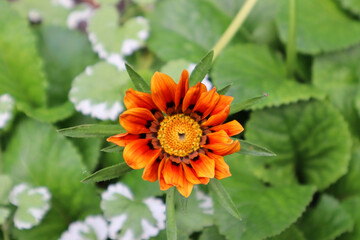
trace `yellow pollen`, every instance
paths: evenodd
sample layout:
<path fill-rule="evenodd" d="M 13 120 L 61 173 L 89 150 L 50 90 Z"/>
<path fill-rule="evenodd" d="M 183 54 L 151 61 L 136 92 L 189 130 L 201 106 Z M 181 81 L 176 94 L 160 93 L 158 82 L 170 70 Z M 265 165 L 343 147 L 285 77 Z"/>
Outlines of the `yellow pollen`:
<path fill-rule="evenodd" d="M 190 117 L 183 114 L 177 114 L 172 116 L 165 116 L 164 120 L 160 124 L 160 128 L 157 137 L 164 151 L 169 154 L 175 156 L 182 157 L 186 156 L 194 151 L 198 150 L 200 146 L 200 142 L 202 134 L 202 131 L 199 124 L 195 120 Z"/>

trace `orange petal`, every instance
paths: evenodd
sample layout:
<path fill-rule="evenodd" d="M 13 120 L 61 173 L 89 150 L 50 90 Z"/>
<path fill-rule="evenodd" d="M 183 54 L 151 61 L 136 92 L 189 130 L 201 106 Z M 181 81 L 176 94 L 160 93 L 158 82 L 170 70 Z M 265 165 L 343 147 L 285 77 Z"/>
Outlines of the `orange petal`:
<path fill-rule="evenodd" d="M 202 126 L 216 126 L 223 123 L 226 119 L 229 114 L 230 108 L 230 106 L 225 106 L 223 110 L 218 113 L 210 116 L 210 118 L 205 122 L 200 125 Z"/>
<path fill-rule="evenodd" d="M 228 164 L 224 161 L 223 157 L 209 152 L 206 154 L 211 158 L 215 160 L 215 178 L 218 179 L 222 179 L 228 177 L 232 176 L 231 175 Z"/>
<path fill-rule="evenodd" d="M 139 139 L 134 141 L 133 141 L 126 145 L 124 150 L 123 155 L 125 161 L 131 168 L 135 169 L 139 169 L 143 168 L 158 155 L 161 151 L 161 149 L 158 149 L 154 150 L 149 147 L 148 144 L 151 140 L 152 139 Z"/>
<path fill-rule="evenodd" d="M 163 173 L 164 166 L 166 159 L 162 159 L 159 165 L 158 172 L 158 177 L 160 186 L 160 190 L 164 191 L 170 188 L 171 187 L 173 186 L 170 184 L 165 183 Z"/>
<path fill-rule="evenodd" d="M 207 134 L 207 140 L 208 144 L 224 143 L 229 144 L 227 143 L 232 143 L 233 141 L 224 130 L 219 130 L 219 131 Z"/>
<path fill-rule="evenodd" d="M 188 90 L 189 86 L 189 74 L 187 70 L 183 70 L 183 71 L 181 75 L 180 80 L 177 86 L 175 96 L 175 106 L 176 108 L 182 103 L 183 99 L 185 96 Z"/>
<path fill-rule="evenodd" d="M 242 132 L 244 129 L 240 123 L 238 121 L 234 120 L 229 122 L 228 122 L 225 124 L 219 125 L 211 128 L 209 129 L 213 131 L 217 131 L 224 130 L 227 134 L 229 136 L 233 136 L 238 134 Z"/>
<path fill-rule="evenodd" d="M 132 141 L 139 139 L 139 135 L 135 135 L 127 133 L 121 133 L 123 134 L 118 134 L 110 137 L 108 138 L 107 139 L 108 142 L 111 142 L 119 146 L 124 146 Z"/>
<path fill-rule="evenodd" d="M 176 186 L 183 186 L 186 180 L 184 176 L 182 165 L 171 161 L 170 159 L 167 159 L 164 166 L 163 173 L 165 183 L 170 184 Z"/>
<path fill-rule="evenodd" d="M 128 110 L 127 110 L 120 115 L 120 123 L 129 133 L 134 134 L 146 133 L 150 133 L 150 131 L 147 126 L 155 119 L 152 113 L 148 109 L 144 108 L 132 108 Z"/>
<path fill-rule="evenodd" d="M 198 111 L 202 113 L 202 119 L 208 116 L 213 110 L 219 99 L 219 95 L 216 91 L 216 90 L 215 86 L 213 89 L 208 92 L 206 92 L 202 93 L 197 101 L 195 106 L 193 110 L 193 112 L 198 112 Z"/>
<path fill-rule="evenodd" d="M 154 109 L 158 109 L 156 105 L 154 103 L 149 93 L 146 93 L 133 90 L 135 89 L 130 88 L 130 89 L 126 91 L 126 94 L 124 98 L 124 103 L 127 109 L 136 108 L 145 108 L 150 110 L 150 111 Z"/>
<path fill-rule="evenodd" d="M 195 171 L 192 167 L 193 166 L 183 163 L 182 163 L 185 176 L 188 181 L 193 184 L 207 184 L 209 182 L 209 178 L 198 177 Z"/>
<path fill-rule="evenodd" d="M 158 171 L 161 160 L 162 161 L 159 157 L 160 153 L 160 151 L 155 157 L 151 159 L 145 167 L 143 173 L 142 177 L 143 179 L 151 182 L 155 182 L 158 178 Z"/>
<path fill-rule="evenodd" d="M 151 89 L 153 102 L 158 106 L 158 108 L 164 112 L 166 112 L 169 105 L 175 105 L 175 93 L 176 91 L 177 85 L 170 76 L 167 75 L 159 72 L 156 72 L 153 76 L 151 80 Z"/>
<path fill-rule="evenodd" d="M 193 188 L 193 184 L 187 181 L 186 181 L 184 185 L 182 186 L 178 186 L 176 187 L 180 194 L 187 198 L 191 193 Z"/>
<path fill-rule="evenodd" d="M 194 86 L 189 89 L 184 98 L 183 103 L 182 109 L 184 113 L 190 106 L 195 106 L 196 103 L 202 93 L 207 92 L 207 89 L 205 85 L 200 82 Z"/>
<path fill-rule="evenodd" d="M 207 156 L 203 154 L 200 153 L 198 159 L 196 160 L 190 160 L 190 162 L 198 177 L 199 176 L 200 177 L 213 178 L 215 174 L 215 161 Z"/>
<path fill-rule="evenodd" d="M 221 95 L 220 94 L 219 100 L 213 110 L 210 115 L 211 115 L 211 116 L 216 114 L 222 112 L 223 109 L 228 106 L 230 107 L 231 103 L 232 102 L 234 98 L 229 96 Z"/>
<path fill-rule="evenodd" d="M 204 148 L 206 148 L 212 150 L 213 153 L 216 154 L 223 156 L 232 154 L 239 151 L 240 149 L 240 144 L 238 140 L 237 140 L 230 143 L 218 143 L 205 145 Z"/>

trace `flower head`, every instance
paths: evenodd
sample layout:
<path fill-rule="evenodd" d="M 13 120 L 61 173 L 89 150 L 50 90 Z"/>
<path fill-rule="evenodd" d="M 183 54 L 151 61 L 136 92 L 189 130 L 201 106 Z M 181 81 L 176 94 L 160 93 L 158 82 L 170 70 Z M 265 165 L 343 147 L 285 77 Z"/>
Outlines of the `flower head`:
<path fill-rule="evenodd" d="M 230 136 L 236 135 L 243 131 L 243 127 L 236 120 L 223 124 L 229 113 L 232 97 L 218 94 L 215 87 L 208 92 L 205 85 L 200 82 L 189 89 L 189 73 L 184 69 L 177 85 L 168 75 L 158 72 L 154 74 L 151 80 L 151 94 L 128 89 L 124 100 L 127 110 L 120 115 L 119 119 L 120 123 L 127 132 L 110 137 L 108 141 L 124 147 L 124 159 L 129 166 L 134 169 L 144 169 L 142 179 L 153 182 L 159 180 L 161 190 L 166 190 L 172 186 L 176 187 L 181 194 L 187 198 L 190 194 L 194 184 L 207 184 L 211 178 L 220 179 L 231 176 L 229 169 L 222 156 L 234 153 L 240 150 L 240 142 L 232 140 Z"/>

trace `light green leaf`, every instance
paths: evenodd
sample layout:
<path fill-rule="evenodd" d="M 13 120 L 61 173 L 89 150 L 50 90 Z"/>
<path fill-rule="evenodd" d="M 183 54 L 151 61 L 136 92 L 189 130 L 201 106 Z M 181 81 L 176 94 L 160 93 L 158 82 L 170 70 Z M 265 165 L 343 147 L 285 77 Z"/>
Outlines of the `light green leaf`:
<path fill-rule="evenodd" d="M 360 116 L 358 113 L 356 105 L 356 98 L 359 98 L 360 94 L 360 71 L 359 67 L 360 55 L 360 45 L 356 46 L 344 51 L 316 56 L 314 62 L 312 72 L 313 70 L 313 84 L 318 88 L 323 90 L 328 93 L 329 98 L 336 108 L 338 108 L 348 123 L 352 133 L 358 137 L 360 137 Z"/>
<path fill-rule="evenodd" d="M 0 226 L 5 223 L 7 218 L 8 218 L 11 212 L 10 211 L 8 208 L 0 207 Z"/>
<path fill-rule="evenodd" d="M 124 149 L 124 147 L 121 147 L 117 145 L 112 144 L 114 145 L 111 145 L 102 149 L 101 150 L 101 151 L 110 153 L 117 152 L 122 152 Z"/>
<path fill-rule="evenodd" d="M 165 205 L 162 200 L 151 197 L 141 201 L 135 201 L 133 195 L 128 187 L 120 182 L 116 184 L 110 185 L 106 191 L 102 193 L 102 198 L 101 207 L 104 213 L 104 216 L 110 221 L 109 236 L 112 239 L 148 239 L 158 234 L 160 230 L 165 228 Z"/>
<path fill-rule="evenodd" d="M 230 214 L 234 217 L 241 221 L 242 221 L 242 219 L 239 212 L 229 194 L 220 182 L 216 179 L 212 179 L 210 182 L 210 188 L 213 198 Z"/>
<path fill-rule="evenodd" d="M 341 234 L 352 230 L 354 223 L 350 216 L 342 207 L 338 201 L 334 198 L 328 195 L 323 195 L 320 199 L 315 208 L 311 209 L 305 213 L 303 217 L 299 221 L 297 225 L 307 239 L 327 240 L 334 239 Z"/>
<path fill-rule="evenodd" d="M 74 221 L 90 214 L 94 214 L 99 212 L 99 198 L 93 185 L 79 183 L 83 176 L 82 172 L 86 169 L 82 162 L 80 156 L 72 144 L 62 136 L 57 133 L 55 128 L 48 125 L 28 120 L 20 123 L 11 140 L 8 144 L 3 157 L 3 172 L 12 176 L 15 183 L 26 182 L 34 186 L 46 186 L 52 194 L 52 205 L 56 207 L 56 211 L 49 211 L 42 224 L 30 230 L 24 231 L 15 231 L 14 233 L 17 239 L 24 239 L 28 240 L 43 239 L 58 239 L 60 235 L 67 227 L 67 221 Z M 61 216 L 59 218 L 59 212 L 61 212 Z"/>
<path fill-rule="evenodd" d="M 10 202 L 17 207 L 14 217 L 14 222 L 15 226 L 19 229 L 28 229 L 32 228 L 37 225 L 39 225 L 44 216 L 50 208 L 50 204 L 51 194 L 48 189 L 49 188 L 44 187 L 32 188 L 27 183 L 22 183 L 15 186 L 12 190 L 9 197 Z"/>
<path fill-rule="evenodd" d="M 346 15 L 333 0 L 319 0 L 315 1 L 311 0 L 303 0 L 299 1 L 296 1 L 296 32 L 297 50 L 300 52 L 310 54 L 317 54 L 322 52 L 326 52 L 343 49 L 360 42 L 360 26 L 359 22 Z M 286 43 L 288 37 L 289 1 L 283 0 L 276 20 L 281 40 Z"/>
<path fill-rule="evenodd" d="M 99 138 L 90 138 L 92 139 L 86 138 L 71 138 L 72 141 L 79 151 L 81 153 L 83 162 L 86 166 L 89 172 L 93 172 L 97 166 L 100 155 L 100 149 L 103 142 L 103 140 Z"/>
<path fill-rule="evenodd" d="M 46 80 L 42 69 L 43 65 L 36 48 L 36 41 L 31 31 L 28 27 L 28 23 L 17 14 L 9 5 L 6 1 L 1 1 L 0 4 L 0 60 L 0 94 L 8 93 L 15 98 L 17 102 L 22 102 L 35 107 L 44 106 L 46 98 L 45 93 Z"/>
<path fill-rule="evenodd" d="M 85 115 L 89 115 L 104 120 L 109 119 L 114 120 L 118 118 L 120 112 L 124 109 L 122 101 L 126 89 L 130 88 L 130 79 L 126 71 L 123 68 L 120 72 L 116 67 L 105 62 L 101 62 L 93 66 L 86 68 L 85 72 L 76 77 L 72 84 L 72 87 L 70 91 L 69 97 L 71 101 L 75 106 L 76 110 L 81 112 Z"/>
<path fill-rule="evenodd" d="M 230 195 L 242 217 L 242 222 L 232 216 L 226 211 L 224 211 L 221 205 L 215 202 L 215 221 L 221 234 L 225 235 L 227 239 L 258 240 L 278 234 L 288 227 L 298 219 L 305 210 L 307 205 L 311 200 L 316 188 L 309 186 L 301 186 L 297 185 L 283 186 L 267 186 L 249 173 L 243 160 L 239 159 L 237 155 L 230 155 L 225 158 L 229 165 L 232 177 L 220 180 Z"/>
<path fill-rule="evenodd" d="M 276 53 L 272 52 L 265 46 L 261 46 L 253 44 L 247 44 L 245 45 L 237 45 L 232 47 L 228 47 L 218 58 L 215 62 L 211 74 L 214 85 L 218 88 L 222 88 L 232 82 L 232 86 L 227 94 L 234 97 L 233 106 L 256 96 L 264 95 L 265 91 L 269 95 L 266 100 L 252 106 L 251 109 L 258 109 L 271 106 L 277 106 L 311 98 L 324 98 L 325 94 L 311 86 L 297 82 L 293 79 L 286 78 L 286 71 L 284 62 Z"/>
<path fill-rule="evenodd" d="M 276 236 L 268 238 L 267 240 L 302 240 L 306 240 L 303 233 L 294 225 L 292 225 L 292 226 L 284 231 L 280 234 Z"/>
<path fill-rule="evenodd" d="M 0 181 L 1 185 L 0 192 L 0 205 L 4 205 L 8 203 L 8 198 L 10 191 L 12 187 L 12 179 L 7 175 L 0 174 Z"/>
<path fill-rule="evenodd" d="M 190 87 L 194 85 L 198 82 L 201 82 L 207 74 L 209 71 L 211 67 L 214 54 L 214 51 L 210 51 L 210 52 L 206 54 L 196 66 L 192 72 L 189 78 L 189 85 Z"/>
<path fill-rule="evenodd" d="M 100 170 L 81 180 L 81 182 L 86 183 L 97 182 L 109 180 L 122 176 L 133 169 L 128 166 L 124 161 L 123 163 L 117 164 Z"/>
<path fill-rule="evenodd" d="M 167 189 L 166 198 L 166 233 L 167 239 L 172 240 L 177 240 L 177 227 L 175 213 L 175 187 L 173 187 L 168 190 Z"/>
<path fill-rule="evenodd" d="M 70 137 L 80 138 L 99 137 L 108 137 L 116 134 L 123 133 L 126 131 L 120 126 L 122 125 L 117 125 L 95 124 L 83 124 L 85 125 L 81 125 L 62 129 L 57 130 L 59 133 L 65 136 Z"/>
<path fill-rule="evenodd" d="M 125 65 L 126 67 L 127 72 L 134 85 L 136 90 L 144 92 L 150 92 L 150 86 L 145 81 L 131 66 L 126 63 Z"/>
<path fill-rule="evenodd" d="M 263 95 L 251 98 L 242 102 L 239 102 L 231 105 L 231 109 L 229 115 L 234 114 L 243 110 L 247 110 L 251 108 L 251 107 L 265 98 L 269 96 L 265 93 Z M 225 88 L 229 86 L 229 87 L 231 86 L 230 84 L 225 87 Z"/>
<path fill-rule="evenodd" d="M 142 169 L 140 170 L 136 170 L 130 171 L 124 175 L 121 179 L 121 182 L 129 186 L 134 194 L 135 199 L 141 200 L 146 198 L 148 197 L 159 196 L 163 196 L 164 192 L 160 190 L 159 182 L 152 182 L 146 181 L 142 179 L 143 170 Z"/>
<path fill-rule="evenodd" d="M 276 156 L 276 154 L 269 150 L 265 148 L 249 142 L 247 141 L 238 139 L 238 140 L 240 143 L 241 147 L 239 152 L 238 153 L 246 155 L 259 156 Z"/>
<path fill-rule="evenodd" d="M 341 240 L 356 240 L 360 238 L 360 196 L 358 195 L 353 197 L 352 197 L 345 200 L 341 203 L 342 208 L 351 216 L 354 221 L 354 227 L 352 231 L 351 232 L 342 234 L 339 238 L 336 239 Z"/>
<path fill-rule="evenodd" d="M 219 230 L 214 226 L 206 228 L 202 231 L 202 232 L 199 238 L 199 240 L 225 240 L 225 237 L 219 233 Z"/>
<path fill-rule="evenodd" d="M 13 117 L 14 107 L 15 106 L 14 99 L 8 94 L 2 94 L 4 95 L 0 95 L 0 129 L 2 129 L 6 128 Z"/>
<path fill-rule="evenodd" d="M 129 19 L 123 24 L 121 26 L 118 24 L 119 20 L 119 15 L 115 5 L 110 4 L 108 5 L 104 4 L 94 12 L 94 16 L 90 19 L 88 24 L 89 38 L 93 45 L 94 50 L 97 51 L 101 58 L 106 58 L 113 54 L 118 54 L 122 56 L 131 55 L 136 50 L 144 46 L 145 40 L 147 39 L 149 32 L 149 25 L 147 20 L 143 17 L 136 17 Z M 105 21 L 107 24 L 103 25 Z"/>
<path fill-rule="evenodd" d="M 274 157 L 259 157 L 247 156 L 247 161 L 255 174 L 265 181 L 275 185 L 284 185 L 300 183 L 304 183 L 314 185 L 320 189 L 324 189 L 337 180 L 346 173 L 350 159 L 351 141 L 350 134 L 346 124 L 341 115 L 329 104 L 325 102 L 311 101 L 313 102 L 302 102 L 277 108 L 268 109 L 254 112 L 247 124 L 245 138 L 250 141 L 269 148 L 278 155 Z"/>
<path fill-rule="evenodd" d="M 180 58 L 194 62 L 198 62 L 215 44 L 231 22 L 232 17 L 226 15 L 213 4 L 209 1 L 199 0 L 188 1 L 184 0 L 171 0 L 169 1 L 160 1 L 156 8 L 152 13 L 150 17 L 151 33 L 150 37 L 148 41 L 150 47 L 158 56 L 167 61 Z M 233 41 L 239 40 L 238 36 Z M 207 22 L 202 20 L 207 18 Z"/>

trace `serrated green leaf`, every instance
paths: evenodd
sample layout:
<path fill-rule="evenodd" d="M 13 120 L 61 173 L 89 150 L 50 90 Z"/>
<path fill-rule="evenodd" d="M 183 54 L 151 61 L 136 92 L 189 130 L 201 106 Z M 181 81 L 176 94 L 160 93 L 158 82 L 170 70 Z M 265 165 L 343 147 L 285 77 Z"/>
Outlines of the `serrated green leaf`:
<path fill-rule="evenodd" d="M 273 152 L 264 147 L 251 143 L 247 141 L 238 139 L 239 142 L 241 147 L 239 152 L 238 153 L 246 155 L 257 156 L 275 156 L 277 155 Z"/>
<path fill-rule="evenodd" d="M 166 220 L 167 218 L 166 225 L 166 233 L 167 239 L 172 240 L 177 240 L 177 229 L 175 211 L 175 188 L 173 187 L 169 189 L 166 194 Z"/>
<path fill-rule="evenodd" d="M 351 216 L 355 224 L 353 230 L 350 232 L 342 234 L 340 237 L 336 238 L 338 240 L 356 240 L 360 238 L 360 195 L 356 195 L 356 196 L 349 198 L 345 200 L 341 203 L 342 208 Z"/>
<path fill-rule="evenodd" d="M 251 44 L 245 44 L 243 45 L 237 45 L 227 48 L 217 59 L 211 72 L 212 81 L 217 88 L 221 88 L 231 83 L 233 84 L 229 90 L 228 95 L 235 97 L 232 106 L 235 106 L 255 96 L 259 96 L 265 93 L 269 95 L 266 100 L 252 106 L 250 109 L 260 109 L 265 107 L 276 106 L 292 103 L 301 100 L 307 100 L 311 98 L 317 98 L 321 99 L 325 98 L 325 94 L 319 90 L 309 85 L 297 82 L 293 79 L 287 79 L 285 65 L 282 59 L 280 59 L 278 53 L 271 52 L 268 47 Z"/>
<path fill-rule="evenodd" d="M 310 54 L 317 54 L 323 52 L 327 52 L 346 48 L 359 42 L 360 40 L 360 24 L 354 19 L 353 19 L 340 9 L 336 2 L 331 0 L 320 0 L 316 1 L 310 0 L 302 0 L 300 1 L 296 1 L 296 14 L 297 50 L 300 52 Z M 286 42 L 288 37 L 289 1 L 283 0 L 277 16 L 277 27 L 282 41 Z M 318 15 L 319 11 L 323 14 Z M 336 35 L 332 34 L 336 31 Z"/>
<path fill-rule="evenodd" d="M 255 111 L 247 123 L 245 138 L 250 141 L 269 148 L 278 155 L 270 158 L 264 157 L 245 156 L 249 166 L 257 176 L 265 181 L 275 185 L 284 185 L 302 183 L 315 185 L 320 189 L 324 189 L 336 181 L 346 173 L 350 159 L 351 139 L 347 126 L 340 113 L 327 102 L 310 101 L 312 102 L 301 102 L 277 108 L 266 109 L 261 111 Z"/>
<path fill-rule="evenodd" d="M 127 72 L 134 85 L 136 90 L 143 92 L 150 92 L 150 86 L 145 81 L 131 66 L 126 63 L 125 65 L 126 67 Z"/>
<path fill-rule="evenodd" d="M 302 232 L 294 225 L 291 226 L 291 227 L 285 230 L 285 231 L 278 235 L 273 237 L 268 238 L 267 240 L 290 240 L 288 239 L 295 240 L 306 240 Z"/>
<path fill-rule="evenodd" d="M 305 213 L 303 217 L 299 221 L 297 225 L 307 239 L 312 239 L 323 240 L 334 239 L 344 233 L 352 230 L 354 223 L 350 216 L 342 207 L 338 201 L 334 198 L 328 195 L 323 195 L 314 209 L 311 209 Z"/>
<path fill-rule="evenodd" d="M 124 149 L 124 147 L 121 147 L 117 145 L 111 145 L 107 147 L 101 149 L 102 152 L 106 152 L 110 153 L 117 152 L 122 152 Z"/>
<path fill-rule="evenodd" d="M 217 94 L 224 95 L 228 92 L 228 91 L 232 85 L 232 83 L 231 83 L 227 85 L 221 89 L 217 91 L 219 93 Z"/>
<path fill-rule="evenodd" d="M 58 134 L 55 128 L 47 124 L 28 120 L 20 122 L 10 142 L 8 143 L 3 156 L 3 172 L 12 176 L 15 183 L 26 182 L 35 186 L 46 186 L 52 194 L 52 204 L 56 205 L 56 211 L 49 211 L 42 224 L 30 230 L 24 231 L 14 231 L 14 236 L 18 239 L 34 240 L 37 239 L 58 239 L 60 235 L 67 227 L 67 222 L 59 219 L 59 210 L 62 214 L 62 218 L 74 221 L 90 214 L 95 214 L 99 212 L 99 197 L 96 193 L 94 185 L 90 184 L 85 185 L 79 182 L 83 177 L 83 172 L 86 168 L 81 161 L 81 157 L 69 140 Z"/>
<path fill-rule="evenodd" d="M 215 220 L 216 224 L 219 228 L 220 233 L 224 235 L 227 239 L 258 240 L 278 234 L 295 222 L 302 214 L 305 210 L 308 203 L 311 201 L 315 188 L 311 186 L 300 186 L 296 185 L 284 186 L 267 186 L 262 182 L 256 178 L 249 172 L 245 163 L 234 154 L 224 157 L 229 165 L 232 176 L 221 180 L 222 183 L 227 190 L 241 215 L 243 220 L 240 221 L 232 216 L 226 211 L 224 211 L 222 206 L 215 200 Z"/>
<path fill-rule="evenodd" d="M 120 163 L 100 170 L 81 180 L 81 182 L 86 183 L 97 182 L 104 181 L 116 178 L 122 176 L 133 169 L 129 167 L 126 163 Z"/>
<path fill-rule="evenodd" d="M 65 136 L 70 137 L 80 138 L 99 137 L 108 137 L 116 134 L 123 133 L 126 131 L 120 126 L 122 125 L 116 125 L 94 124 L 83 124 L 85 125 L 81 125 L 62 129 L 57 130 L 59 133 Z"/>
<path fill-rule="evenodd" d="M 8 208 L 0 207 L 0 226 L 5 223 L 7 218 L 8 218 L 11 212 L 10 211 Z"/>
<path fill-rule="evenodd" d="M 12 179 L 7 175 L 1 174 L 0 177 L 1 188 L 0 189 L 0 205 L 4 205 L 8 203 L 8 198 L 10 191 L 12 187 Z"/>
<path fill-rule="evenodd" d="M 216 179 L 211 179 L 210 184 L 210 188 L 213 198 L 230 214 L 235 218 L 236 218 L 240 221 L 242 221 L 242 219 L 239 212 L 229 194 L 220 182 Z"/>
<path fill-rule="evenodd" d="M 347 121 L 352 133 L 356 136 L 360 138 L 360 126 L 359 128 L 360 116 L 356 104 L 356 98 L 359 98 L 360 94 L 360 73 L 358 65 L 360 58 L 360 44 L 347 50 L 318 56 L 315 57 L 312 70 L 313 74 L 313 84 L 318 88 L 323 90 L 328 94 L 329 98 L 336 108 L 338 108 Z"/>
<path fill-rule="evenodd" d="M 196 66 L 194 70 L 192 72 L 189 78 L 189 85 L 190 87 L 194 85 L 198 82 L 201 82 L 209 71 L 211 67 L 214 54 L 214 51 L 210 51 L 210 52 L 206 54 Z"/>
<path fill-rule="evenodd" d="M 236 103 L 231 105 L 231 107 L 229 115 L 234 114 L 243 110 L 245 110 L 249 109 L 254 105 L 268 96 L 265 92 L 263 95 L 246 100 L 245 101 Z M 229 86 L 228 84 L 227 86 Z"/>

